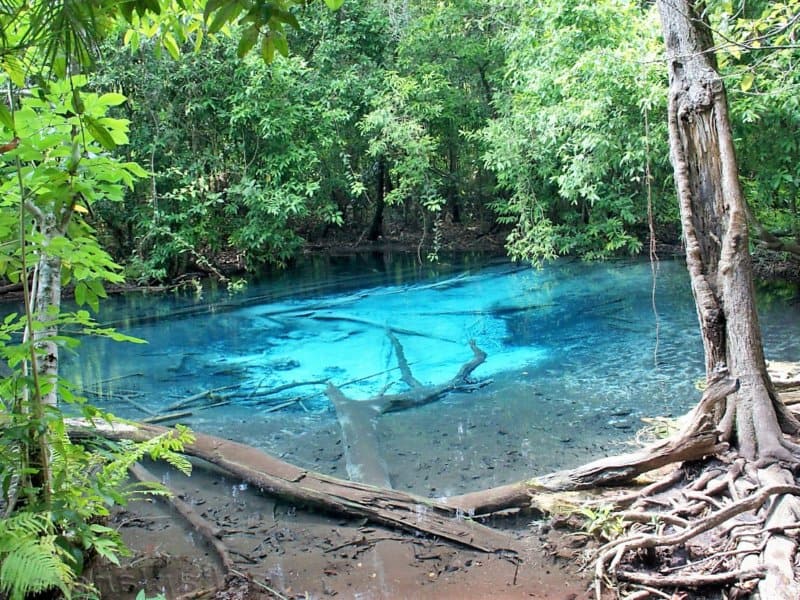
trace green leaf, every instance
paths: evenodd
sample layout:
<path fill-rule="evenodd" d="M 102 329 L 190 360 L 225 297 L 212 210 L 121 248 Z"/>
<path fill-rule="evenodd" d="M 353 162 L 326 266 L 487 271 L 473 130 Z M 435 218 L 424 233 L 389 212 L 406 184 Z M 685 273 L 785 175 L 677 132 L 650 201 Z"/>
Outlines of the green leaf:
<path fill-rule="evenodd" d="M 86 303 L 87 297 L 87 293 L 88 289 L 85 283 L 81 281 L 81 282 L 76 283 L 74 291 L 75 299 L 77 305 L 82 306 Z"/>
<path fill-rule="evenodd" d="M 208 21 L 210 15 L 222 6 L 225 2 L 225 0 L 208 0 L 206 3 L 203 14 L 204 21 Z"/>
<path fill-rule="evenodd" d="M 177 61 L 180 57 L 180 50 L 176 41 L 172 33 L 168 32 L 162 37 L 162 43 L 172 58 Z"/>
<path fill-rule="evenodd" d="M 272 37 L 271 35 L 266 35 L 262 40 L 261 49 L 261 53 L 263 60 L 267 63 L 271 63 L 274 58 L 275 48 Z"/>
<path fill-rule="evenodd" d="M 223 5 L 216 14 L 208 28 L 209 33 L 216 33 L 227 23 L 234 21 L 241 11 L 242 7 L 238 2 L 234 1 Z"/>
<path fill-rule="evenodd" d="M 11 132 L 15 131 L 15 126 L 13 116 L 9 109 L 2 103 L 0 103 L 0 123 L 6 127 Z"/>
<path fill-rule="evenodd" d="M 259 30 L 256 25 L 252 25 L 246 28 L 243 32 L 237 48 L 237 56 L 241 59 L 250 51 L 258 40 L 259 34 Z"/>
<path fill-rule="evenodd" d="M 300 25 L 297 19 L 293 13 L 286 11 L 280 10 L 282 11 L 276 11 L 275 15 L 277 19 L 292 26 L 295 30 L 300 30 Z"/>
<path fill-rule="evenodd" d="M 282 56 L 287 57 L 289 53 L 288 43 L 285 37 L 282 33 L 272 32 L 273 41 L 275 49 L 279 52 Z"/>
<path fill-rule="evenodd" d="M 128 99 L 123 94 L 117 93 L 107 93 L 100 96 L 98 100 L 101 105 L 108 106 L 117 106 L 125 102 Z"/>
<path fill-rule="evenodd" d="M 343 5 L 344 1 L 345 0 L 325 0 L 325 3 L 329 9 L 333 10 L 337 10 Z"/>
<path fill-rule="evenodd" d="M 6 54 L 0 62 L 0 68 L 8 75 L 11 80 L 17 87 L 22 88 L 26 87 L 25 72 L 25 66 L 19 58 L 12 54 Z"/>
<path fill-rule="evenodd" d="M 752 72 L 748 72 L 743 75 L 740 85 L 741 91 L 746 92 L 752 88 L 755 78 L 754 74 Z"/>
<path fill-rule="evenodd" d="M 91 136 L 105 149 L 110 151 L 115 149 L 117 145 L 112 136 L 106 128 L 93 118 L 87 115 L 84 115 L 83 119 Z"/>

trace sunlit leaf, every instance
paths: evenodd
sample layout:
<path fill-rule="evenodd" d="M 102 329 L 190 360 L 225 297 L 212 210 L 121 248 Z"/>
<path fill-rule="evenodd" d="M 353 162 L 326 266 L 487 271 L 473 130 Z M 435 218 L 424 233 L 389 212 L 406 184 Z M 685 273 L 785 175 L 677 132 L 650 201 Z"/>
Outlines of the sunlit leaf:
<path fill-rule="evenodd" d="M 755 78 L 753 72 L 748 72 L 744 74 L 740 83 L 740 87 L 743 92 L 747 92 L 752 88 Z"/>
<path fill-rule="evenodd" d="M 14 119 L 12 114 L 5 104 L 0 103 L 0 122 L 4 126 L 10 131 L 15 131 Z"/>
<path fill-rule="evenodd" d="M 106 93 L 100 96 L 98 100 L 102 105 L 107 106 L 117 106 L 123 103 L 127 100 L 126 96 L 122 94 L 113 92 L 111 93 Z"/>
<path fill-rule="evenodd" d="M 181 54 L 177 42 L 171 32 L 167 32 L 162 39 L 162 43 L 170 55 L 174 60 L 178 60 Z"/>

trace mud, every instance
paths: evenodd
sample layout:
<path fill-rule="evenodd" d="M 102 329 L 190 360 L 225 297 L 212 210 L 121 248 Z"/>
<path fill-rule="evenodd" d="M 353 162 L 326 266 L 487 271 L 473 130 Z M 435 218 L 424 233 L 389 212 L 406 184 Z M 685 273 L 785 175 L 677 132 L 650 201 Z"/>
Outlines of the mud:
<path fill-rule="evenodd" d="M 525 553 L 517 560 L 462 549 L 451 544 L 375 526 L 370 523 L 311 512 L 265 496 L 209 466 L 198 464 L 189 479 L 172 471 L 156 471 L 175 493 L 222 531 L 221 538 L 235 561 L 235 577 L 227 577 L 215 552 L 162 500 L 137 500 L 114 514 L 113 522 L 134 554 L 123 559 L 120 567 L 96 564 L 91 573 L 104 598 L 133 599 L 143 589 L 150 597 L 162 592 L 169 600 L 179 598 L 258 599 L 263 598 L 434 599 L 531 598 L 560 600 L 589 598 L 589 573 L 580 569 L 586 550 L 586 537 L 553 529 L 541 521 L 519 518 L 497 524 L 524 542 Z"/>

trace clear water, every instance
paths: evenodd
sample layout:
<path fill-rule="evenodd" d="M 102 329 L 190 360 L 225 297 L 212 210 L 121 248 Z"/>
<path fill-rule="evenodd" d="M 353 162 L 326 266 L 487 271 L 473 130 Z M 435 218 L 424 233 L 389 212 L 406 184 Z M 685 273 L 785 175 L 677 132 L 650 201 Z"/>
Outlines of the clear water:
<path fill-rule="evenodd" d="M 248 443 L 301 465 L 343 477 L 346 472 L 338 424 L 321 385 L 305 385 L 267 396 L 267 391 L 288 383 L 330 380 L 354 400 L 404 389 L 386 327 L 394 328 L 417 380 L 427 383 L 447 382 L 472 355 L 468 343 L 472 338 L 489 356 L 473 375 L 492 382 L 474 393 L 453 394 L 432 405 L 382 416 L 377 423 L 382 452 L 393 486 L 435 496 L 476 489 L 578 464 L 590 458 L 619 451 L 642 425 L 641 417 L 682 414 L 699 398 L 694 384 L 702 378 L 702 350 L 685 267 L 678 261 L 662 261 L 658 270 L 655 317 L 651 300 L 651 266 L 645 262 L 585 263 L 563 259 L 538 270 L 502 261 L 466 256 L 435 266 L 420 267 L 403 255 L 360 256 L 309 262 L 281 276 L 251 284 L 240 294 L 206 290 L 202 299 L 189 295 L 132 295 L 108 300 L 101 315 L 119 330 L 149 341 L 146 345 L 123 344 L 87 338 L 76 355 L 66 357 L 65 372 L 97 404 L 127 418 L 143 418 L 206 390 L 217 389 L 214 400 L 228 405 L 198 410 L 180 420 L 198 430 Z M 774 293 L 761 296 L 760 307 L 768 358 L 782 360 L 800 358 L 800 304 Z M 302 401 L 271 412 L 271 408 L 299 397 Z"/>

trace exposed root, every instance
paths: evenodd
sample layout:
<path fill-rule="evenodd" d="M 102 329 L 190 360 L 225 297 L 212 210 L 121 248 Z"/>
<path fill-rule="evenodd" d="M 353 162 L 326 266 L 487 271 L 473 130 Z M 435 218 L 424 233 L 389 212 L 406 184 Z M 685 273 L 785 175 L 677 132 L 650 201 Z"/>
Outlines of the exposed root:
<path fill-rule="evenodd" d="M 628 511 L 617 514 L 631 524 L 627 535 L 608 543 L 599 550 L 595 565 L 595 592 L 598 599 L 602 598 L 604 586 L 614 586 L 616 581 L 624 581 L 658 588 L 690 588 L 725 585 L 761 578 L 767 575 L 769 568 L 761 564 L 737 565 L 734 559 L 741 555 L 757 555 L 766 550 L 773 533 L 763 526 L 764 518 L 755 514 L 772 499 L 765 513 L 770 514 L 784 497 L 800 496 L 800 486 L 785 484 L 771 485 L 741 498 L 728 496 L 730 474 L 742 471 L 742 466 L 734 461 L 735 466 L 727 471 L 717 468 L 709 469 L 678 493 L 672 509 L 657 513 Z M 652 564 L 657 548 L 665 549 L 679 561 L 681 553 L 691 556 L 685 563 L 660 569 L 660 573 L 654 573 Z M 702 535 L 702 546 L 713 548 L 714 554 L 698 558 L 693 555 L 700 549 L 687 546 L 687 542 Z M 737 544 L 736 540 L 745 536 L 749 540 L 747 548 L 723 549 Z M 646 571 L 638 571 L 621 565 L 634 565 L 642 561 L 647 563 Z M 645 533 L 641 524 L 649 520 L 653 532 Z M 688 516 L 702 514 L 694 519 Z"/>

